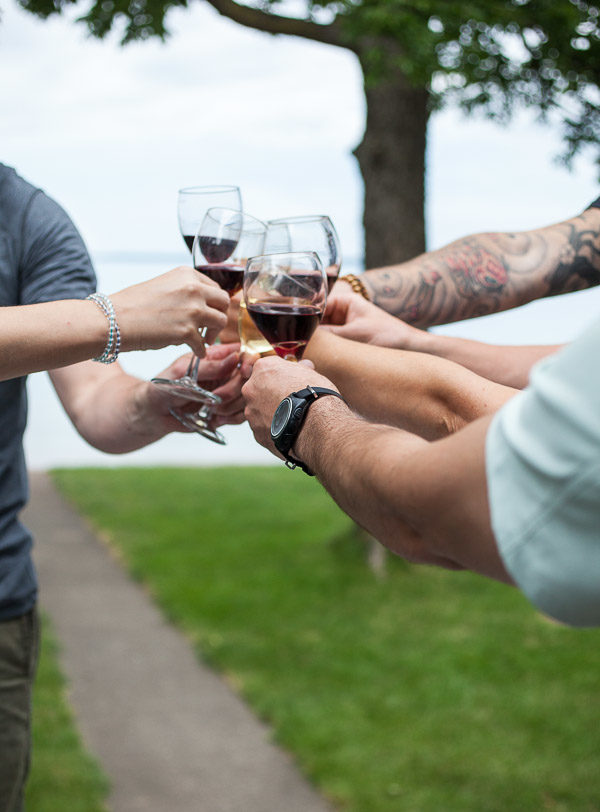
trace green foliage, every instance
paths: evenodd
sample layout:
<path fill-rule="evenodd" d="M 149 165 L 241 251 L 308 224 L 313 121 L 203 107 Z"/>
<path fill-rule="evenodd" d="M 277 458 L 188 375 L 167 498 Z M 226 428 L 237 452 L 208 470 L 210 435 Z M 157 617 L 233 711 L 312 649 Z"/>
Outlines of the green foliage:
<path fill-rule="evenodd" d="M 545 620 L 515 590 L 473 575 L 402 564 L 392 557 L 386 578 L 378 581 L 365 565 L 363 550 L 351 533 L 351 525 L 314 480 L 281 468 L 83 470 L 57 472 L 56 481 L 117 550 L 126 567 L 147 587 L 167 616 L 184 629 L 201 657 L 210 661 L 247 700 L 323 792 L 347 812 L 517 812 L 546 809 L 565 812 L 597 810 L 600 786 L 597 756 L 600 745 L 600 708 L 597 697 L 597 677 L 600 667 L 599 630 L 575 631 Z"/>
<path fill-rule="evenodd" d="M 430 89 L 432 109 L 451 103 L 461 106 L 464 111 L 482 110 L 489 116 L 506 122 L 517 106 L 535 107 L 542 119 L 552 112 L 561 124 L 566 148 L 563 158 L 568 164 L 579 151 L 590 146 L 600 151 L 600 4 L 583 0 L 359 0 L 306 0 L 304 17 L 313 27 L 302 31 L 301 36 L 320 38 L 326 27 L 336 32 L 336 44 L 344 44 L 358 54 L 369 82 L 377 82 L 396 70 L 416 85 Z M 186 7 L 189 0 L 94 0 L 80 18 L 94 37 L 105 37 L 115 25 L 120 30 L 121 42 L 166 36 L 165 18 L 172 7 Z M 276 13 L 285 6 L 285 0 L 265 0 L 254 7 L 263 13 L 244 23 L 276 33 L 300 33 L 289 28 L 289 19 Z M 68 5 L 80 6 L 86 0 L 18 0 L 24 8 L 42 17 L 61 12 Z M 209 0 L 222 13 L 235 19 L 241 4 Z M 316 21 L 324 16 L 330 21 L 325 24 Z"/>
<path fill-rule="evenodd" d="M 487 0 L 483 2 L 447 2 L 440 0 L 364 0 L 351 8 L 343 22 L 351 28 L 354 41 L 371 35 L 377 44 L 366 52 L 367 71 L 374 70 L 376 80 L 395 67 L 416 85 L 429 87 L 433 109 L 452 102 L 468 113 L 480 109 L 490 117 L 506 122 L 517 106 L 536 108 L 542 120 L 551 112 L 562 125 L 566 148 L 564 159 L 568 163 L 581 148 L 600 144 L 600 6 L 578 0 Z"/>
<path fill-rule="evenodd" d="M 26 791 L 26 810 L 31 812 L 104 812 L 108 786 L 106 779 L 90 756 L 84 750 L 65 696 L 65 681 L 58 665 L 58 648 L 48 622 L 45 618 L 42 629 L 42 643 L 39 667 L 34 691 L 33 708 L 33 755 L 31 772 Z"/>

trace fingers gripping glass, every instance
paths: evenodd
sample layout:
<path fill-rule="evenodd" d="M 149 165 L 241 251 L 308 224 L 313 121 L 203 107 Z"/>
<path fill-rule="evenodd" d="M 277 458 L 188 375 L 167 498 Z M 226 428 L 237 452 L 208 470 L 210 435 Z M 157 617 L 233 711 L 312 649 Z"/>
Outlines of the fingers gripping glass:
<path fill-rule="evenodd" d="M 194 240 L 192 255 L 194 267 L 212 279 L 232 297 L 242 289 L 245 268 L 248 258 L 263 251 L 266 229 L 266 224 L 245 213 L 225 208 L 213 208 L 208 211 Z M 211 405 L 207 404 L 196 413 L 181 413 L 172 409 L 171 413 L 186 427 L 220 444 L 226 444 L 224 436 L 210 425 L 213 415 Z"/>
<path fill-rule="evenodd" d="M 244 278 L 244 299 L 248 312 L 258 329 L 272 346 L 277 354 L 286 360 L 297 361 L 301 359 L 307 344 L 322 318 L 327 298 L 327 279 L 318 256 L 315 252 L 288 252 L 255 257 L 248 262 Z"/>
<path fill-rule="evenodd" d="M 238 186 L 198 186 L 181 189 L 178 193 L 178 203 L 177 208 L 179 228 L 188 248 L 192 251 L 195 238 L 209 210 L 219 206 L 226 206 L 231 211 L 241 212 L 241 195 Z M 197 384 L 198 367 L 200 359 L 194 355 L 184 376 L 178 379 L 153 378 L 152 383 L 171 394 L 204 403 L 214 404 L 220 402 L 220 398 Z M 241 215 L 236 222 L 231 223 L 228 232 L 222 236 L 221 252 L 231 243 L 237 240 L 241 231 Z"/>

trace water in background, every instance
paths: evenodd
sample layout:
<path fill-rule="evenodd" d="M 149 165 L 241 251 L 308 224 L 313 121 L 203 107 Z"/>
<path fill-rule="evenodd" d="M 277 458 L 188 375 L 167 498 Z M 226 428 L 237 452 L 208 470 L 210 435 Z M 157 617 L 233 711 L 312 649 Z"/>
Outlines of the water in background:
<path fill-rule="evenodd" d="M 278 460 L 255 442 L 247 425 L 224 428 L 229 445 L 219 446 L 197 435 L 172 434 L 144 449 L 124 455 L 108 455 L 91 448 L 78 436 L 62 409 L 46 374 L 39 373 L 29 377 L 29 422 L 25 437 L 25 446 L 28 463 L 31 469 L 43 469 L 61 466 L 100 466 L 280 464 Z M 437 332 L 501 344 L 553 344 L 573 340 L 600 312 L 600 288 L 532 303 L 512 311 L 437 328 Z M 144 257 L 140 255 L 106 255 L 96 257 L 99 290 L 110 293 L 149 278 L 189 260 L 184 256 Z M 119 359 L 127 372 L 143 378 L 150 378 L 171 363 L 180 350 L 172 347 L 161 350 L 123 354 Z M 359 264 L 345 261 L 344 272 L 359 272 Z"/>

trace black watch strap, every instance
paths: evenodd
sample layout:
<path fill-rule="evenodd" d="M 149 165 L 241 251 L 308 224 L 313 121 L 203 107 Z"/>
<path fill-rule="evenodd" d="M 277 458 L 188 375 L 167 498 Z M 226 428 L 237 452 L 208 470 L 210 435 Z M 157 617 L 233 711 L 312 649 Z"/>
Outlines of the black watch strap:
<path fill-rule="evenodd" d="M 309 385 L 305 388 L 296 392 L 292 393 L 294 396 L 304 398 L 311 398 L 316 400 L 323 396 L 328 395 L 336 396 L 343 401 L 346 402 L 342 395 L 338 391 L 323 387 L 313 387 Z"/>
<path fill-rule="evenodd" d="M 301 430 L 311 404 L 320 398 L 326 396 L 334 396 L 346 403 L 342 395 L 335 390 L 323 387 L 313 387 L 309 385 L 303 389 L 293 392 L 288 397 L 304 401 L 304 405 L 299 419 L 291 435 L 286 435 L 286 441 L 287 448 L 280 445 L 276 440 L 275 445 L 284 455 L 286 460 L 285 465 L 291 469 L 298 467 L 309 476 L 314 476 L 313 472 L 301 461 L 291 456 L 289 452 Z"/>

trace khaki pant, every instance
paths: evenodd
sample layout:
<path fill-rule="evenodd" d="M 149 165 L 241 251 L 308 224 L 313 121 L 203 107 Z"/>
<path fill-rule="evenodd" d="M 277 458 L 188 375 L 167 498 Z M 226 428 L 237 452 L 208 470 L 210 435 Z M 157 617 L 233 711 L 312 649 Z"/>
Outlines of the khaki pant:
<path fill-rule="evenodd" d="M 39 623 L 35 609 L 22 616 L 6 621 L 0 621 L 0 812 L 20 812 L 23 808 L 24 788 L 29 768 L 31 745 L 31 700 L 39 647 Z"/>

